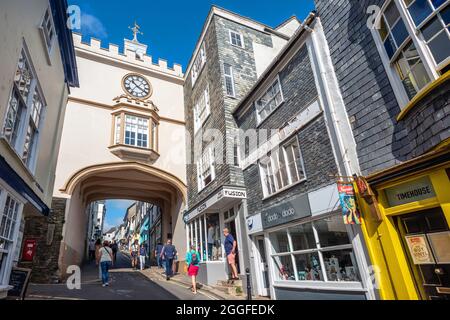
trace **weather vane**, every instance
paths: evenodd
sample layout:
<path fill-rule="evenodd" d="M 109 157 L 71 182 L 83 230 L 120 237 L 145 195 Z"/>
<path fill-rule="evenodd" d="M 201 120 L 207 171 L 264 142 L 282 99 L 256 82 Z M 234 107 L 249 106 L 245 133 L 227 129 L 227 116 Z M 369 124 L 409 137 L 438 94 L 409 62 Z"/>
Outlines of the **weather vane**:
<path fill-rule="evenodd" d="M 144 33 L 140 31 L 140 26 L 136 24 L 138 23 L 135 20 L 134 25 L 134 27 L 129 27 L 131 26 L 127 27 L 131 30 L 132 30 L 134 37 L 133 41 L 138 42 L 137 37 L 138 34 L 144 35 Z"/>

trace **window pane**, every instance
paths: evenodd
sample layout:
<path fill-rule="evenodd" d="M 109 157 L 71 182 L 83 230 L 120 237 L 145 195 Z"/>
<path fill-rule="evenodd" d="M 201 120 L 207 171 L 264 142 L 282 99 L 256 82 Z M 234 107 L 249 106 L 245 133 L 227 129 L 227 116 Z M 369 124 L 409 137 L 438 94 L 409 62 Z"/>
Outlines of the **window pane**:
<path fill-rule="evenodd" d="M 440 14 L 446 25 L 450 24 L 450 5 L 448 6 L 440 12 Z"/>
<path fill-rule="evenodd" d="M 350 242 L 346 228 L 340 215 L 334 215 L 318 221 L 314 221 L 314 225 L 317 231 L 319 239 L 320 244 L 322 248 L 332 246 L 350 244 Z"/>
<path fill-rule="evenodd" d="M 442 24 L 439 20 L 437 16 L 436 16 L 427 23 L 421 30 L 422 34 L 424 37 L 426 41 L 428 41 L 440 31 L 443 29 L 443 25 Z"/>
<path fill-rule="evenodd" d="M 444 30 L 436 37 L 428 43 L 428 45 L 434 57 L 437 64 L 441 63 L 442 62 L 450 56 L 450 40 L 447 32 Z"/>
<path fill-rule="evenodd" d="M 23 110 L 25 109 L 16 90 L 13 90 L 9 103 L 4 126 L 3 131 L 5 137 L 11 144 L 13 146 L 15 145 L 18 134 L 19 129 Z"/>
<path fill-rule="evenodd" d="M 400 16 L 400 15 L 394 1 L 391 1 L 391 2 L 386 9 L 384 13 L 384 14 L 389 25 L 389 26 L 393 27 L 393 26 L 397 20 Z"/>
<path fill-rule="evenodd" d="M 384 45 L 384 47 L 389 58 L 390 59 L 392 58 L 397 48 L 394 41 L 393 37 L 390 35 L 387 36 L 389 37 L 385 40 Z"/>
<path fill-rule="evenodd" d="M 430 5 L 427 0 L 416 0 L 408 9 L 413 19 L 416 26 L 421 24 L 432 12 L 432 9 Z"/>
<path fill-rule="evenodd" d="M 303 254 L 294 256 L 298 274 L 298 280 L 303 281 L 324 281 L 320 266 L 318 253 L 313 253 Z"/>
<path fill-rule="evenodd" d="M 292 239 L 293 251 L 305 250 L 310 249 L 314 249 L 317 247 L 313 232 L 312 225 L 311 223 L 306 223 L 289 229 L 290 234 Z"/>
<path fill-rule="evenodd" d="M 393 37 L 394 37 L 397 44 L 397 46 L 401 46 L 402 43 L 407 39 L 408 35 L 409 35 L 404 23 L 403 20 L 400 19 L 397 24 L 393 27 L 392 32 Z"/>
<path fill-rule="evenodd" d="M 291 280 L 295 280 L 294 269 L 292 265 L 292 259 L 290 255 L 286 256 L 277 256 L 273 257 L 275 268 L 275 280 L 282 281 Z"/>
<path fill-rule="evenodd" d="M 27 130 L 22 158 L 22 160 L 27 166 L 28 164 L 29 166 L 35 143 L 36 131 L 36 130 L 33 123 L 31 119 L 30 118 L 30 123 Z"/>
<path fill-rule="evenodd" d="M 323 257 L 325 265 L 328 281 L 360 281 L 360 277 L 358 271 L 355 257 L 352 249 L 347 249 L 343 250 L 323 252 Z"/>
<path fill-rule="evenodd" d="M 445 3 L 446 0 L 431 0 L 434 7 L 437 8 L 441 6 L 441 5 Z"/>
<path fill-rule="evenodd" d="M 273 248 L 276 253 L 284 253 L 289 251 L 289 245 L 288 241 L 287 230 L 279 230 L 281 231 L 274 232 L 270 234 L 270 238 Z"/>

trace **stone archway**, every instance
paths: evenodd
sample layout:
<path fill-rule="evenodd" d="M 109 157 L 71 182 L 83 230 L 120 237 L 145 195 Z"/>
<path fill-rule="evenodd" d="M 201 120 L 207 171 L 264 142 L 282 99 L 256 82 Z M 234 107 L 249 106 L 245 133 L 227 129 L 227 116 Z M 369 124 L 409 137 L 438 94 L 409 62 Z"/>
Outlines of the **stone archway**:
<path fill-rule="evenodd" d="M 68 266 L 73 265 L 79 265 L 83 262 L 86 242 L 86 229 L 88 216 L 85 214 L 86 206 L 94 200 L 123 199 L 147 202 L 155 204 L 163 208 L 163 240 L 167 239 L 167 234 L 172 234 L 174 243 L 182 250 L 184 249 L 184 225 L 181 213 L 185 206 L 186 200 L 186 185 L 172 174 L 146 164 L 137 162 L 112 162 L 85 167 L 75 172 L 69 177 L 60 191 L 64 198 L 54 198 L 54 214 L 59 215 L 64 214 L 64 226 L 62 230 L 58 262 L 59 278 L 65 277 Z"/>

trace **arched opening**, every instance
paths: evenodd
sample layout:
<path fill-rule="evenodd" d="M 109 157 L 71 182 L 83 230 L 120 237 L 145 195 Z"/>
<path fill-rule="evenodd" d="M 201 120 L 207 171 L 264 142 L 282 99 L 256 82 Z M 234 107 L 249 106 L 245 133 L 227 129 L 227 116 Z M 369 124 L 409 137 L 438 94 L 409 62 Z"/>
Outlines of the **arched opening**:
<path fill-rule="evenodd" d="M 80 265 L 86 257 L 87 231 L 89 222 L 88 205 L 94 201 L 120 199 L 138 201 L 153 204 L 161 208 L 161 237 L 163 242 L 170 238 L 179 249 L 180 254 L 184 255 L 185 243 L 184 234 L 184 223 L 181 214 L 186 202 L 186 187 L 183 182 L 171 174 L 151 166 L 136 162 L 119 162 L 92 166 L 81 169 L 71 176 L 60 191 L 68 197 L 53 200 L 60 211 L 64 209 L 65 222 L 63 227 L 58 266 L 61 278 L 65 276 L 69 265 Z"/>

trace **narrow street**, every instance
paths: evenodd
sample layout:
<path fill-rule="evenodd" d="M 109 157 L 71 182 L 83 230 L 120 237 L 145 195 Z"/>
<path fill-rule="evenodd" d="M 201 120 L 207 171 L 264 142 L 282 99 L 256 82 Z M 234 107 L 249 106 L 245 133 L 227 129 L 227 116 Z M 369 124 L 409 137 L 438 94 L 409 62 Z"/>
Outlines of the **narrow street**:
<path fill-rule="evenodd" d="M 102 287 L 101 283 L 98 279 L 98 268 L 94 263 L 86 264 L 82 269 L 81 273 L 82 281 L 80 290 L 75 289 L 73 290 L 68 289 L 66 283 L 60 284 L 30 284 L 28 290 L 27 299 L 40 300 L 40 299 L 49 300 L 207 300 L 212 299 L 208 296 L 200 293 L 196 295 L 192 294 L 188 287 L 173 282 L 156 279 L 150 280 L 139 272 L 131 269 L 131 263 L 129 257 L 119 252 L 117 258 L 117 263 L 110 272 L 110 287 Z"/>

